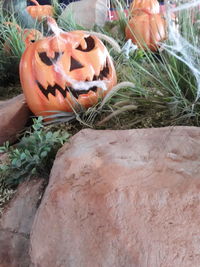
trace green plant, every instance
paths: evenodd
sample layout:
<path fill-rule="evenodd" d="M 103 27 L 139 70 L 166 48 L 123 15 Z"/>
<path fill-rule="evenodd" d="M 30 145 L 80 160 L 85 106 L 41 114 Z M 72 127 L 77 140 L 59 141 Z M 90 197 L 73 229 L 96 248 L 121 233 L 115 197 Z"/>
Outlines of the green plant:
<path fill-rule="evenodd" d="M 75 114 L 77 119 L 84 128 L 84 125 L 94 128 L 106 128 L 119 129 L 145 127 L 157 127 L 171 125 L 194 125 L 199 126 L 200 108 L 199 100 L 200 90 L 200 76 L 198 71 L 195 73 L 191 68 L 190 59 L 197 70 L 200 62 L 199 44 L 200 28 L 200 16 L 197 8 L 190 8 L 176 12 L 177 19 L 175 24 L 175 28 L 188 43 L 182 42 L 187 45 L 187 56 L 184 63 L 182 53 L 182 49 L 176 50 L 177 45 L 171 37 L 160 46 L 162 47 L 157 53 L 153 53 L 147 49 L 146 51 L 140 50 L 133 51 L 127 59 L 123 53 L 117 53 L 107 42 L 106 44 L 114 60 L 118 78 L 118 82 L 131 82 L 135 86 L 125 86 L 120 89 L 115 91 L 107 100 L 103 107 L 100 102 L 95 106 L 90 108 L 86 111 L 82 111 Z M 119 21 L 109 22 L 102 28 L 96 26 L 95 30 L 115 38 L 122 48 L 125 43 L 124 29 L 128 20 L 123 11 L 125 1 L 117 0 L 112 0 L 119 13 Z M 59 16 L 58 23 L 61 28 L 70 30 L 79 28 L 71 17 L 68 21 L 63 21 Z M 69 115 L 63 113 L 58 115 L 60 120 L 56 120 L 56 114 L 53 118 L 55 122 L 65 121 L 69 122 Z M 56 0 L 54 5 L 58 7 L 58 15 L 62 10 L 58 4 Z"/>
<path fill-rule="evenodd" d="M 9 17 L 3 17 L 2 13 L 0 13 L 0 73 L 1 71 L 0 83 L 1 85 L 5 85 L 13 83 L 19 82 L 19 73 L 18 75 L 19 69 L 18 71 L 19 63 L 20 59 L 25 47 L 24 43 L 22 39 L 22 35 L 19 32 L 17 26 L 15 28 L 15 25 L 17 25 L 16 21 L 13 16 Z M 9 21 L 12 23 L 12 26 L 6 23 Z"/>
<path fill-rule="evenodd" d="M 149 52 L 148 50 L 145 54 L 145 60 L 139 63 L 135 61 L 130 61 L 130 68 L 134 69 L 137 76 L 137 84 L 139 88 L 147 88 L 146 100 L 148 98 L 152 103 L 153 99 L 165 105 L 165 112 L 169 113 L 165 119 L 165 125 L 176 124 L 180 124 L 199 125 L 200 108 L 199 103 L 200 74 L 198 68 L 200 61 L 200 53 L 198 48 L 199 40 L 199 31 L 198 20 L 199 14 L 192 10 L 186 10 L 178 13 L 178 25 L 173 25 L 171 20 L 169 23 L 169 39 L 162 45 L 163 49 L 161 49 L 157 55 Z M 155 105 L 153 109 L 159 113 L 160 105 Z M 133 75 L 130 74 L 130 79 L 133 79 Z"/>
<path fill-rule="evenodd" d="M 21 140 L 15 147 L 9 147 L 7 142 L 4 146 L 0 148 L 0 152 L 8 152 L 9 163 L 0 166 L 0 176 L 3 180 L 6 186 L 15 186 L 25 179 L 35 176 L 39 175 L 48 176 L 56 153 L 59 147 L 64 144 L 64 142 L 68 140 L 69 134 L 60 130 L 54 132 L 46 130 L 42 123 L 42 117 L 37 118 L 39 119 L 34 119 L 34 123 L 31 130 L 26 132 L 25 136 Z"/>
<path fill-rule="evenodd" d="M 199 126 L 200 112 L 200 104 L 199 100 L 200 94 L 200 77 L 199 66 L 200 62 L 199 39 L 200 33 L 199 21 L 200 13 L 192 9 L 187 9 L 176 12 L 177 18 L 176 24 L 168 18 L 169 31 L 169 37 L 167 41 L 161 45 L 161 49 L 157 53 L 153 53 L 148 49 L 139 55 L 137 51 L 127 59 L 122 54 L 114 55 L 118 77 L 118 81 L 128 81 L 134 83 L 135 86 L 124 87 L 114 93 L 101 110 L 94 109 L 93 114 L 98 110 L 98 120 L 92 120 L 92 126 L 100 125 L 106 128 L 119 129 L 145 127 L 156 127 L 172 125 L 194 125 Z M 138 106 L 134 109 L 132 105 Z M 89 114 L 89 118 L 94 117 Z"/>

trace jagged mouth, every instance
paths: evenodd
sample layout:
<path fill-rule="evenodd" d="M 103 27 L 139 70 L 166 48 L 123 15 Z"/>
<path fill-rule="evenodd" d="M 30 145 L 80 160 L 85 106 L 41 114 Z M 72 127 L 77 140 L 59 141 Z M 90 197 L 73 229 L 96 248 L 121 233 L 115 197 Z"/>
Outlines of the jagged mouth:
<path fill-rule="evenodd" d="M 79 96 L 83 94 L 88 94 L 90 90 L 96 93 L 98 88 L 97 86 L 92 86 L 86 90 L 77 90 L 70 86 L 65 86 L 67 87 L 63 88 L 59 85 L 56 82 L 54 86 L 48 85 L 48 87 L 47 88 L 43 87 L 41 83 L 38 81 L 36 81 L 37 84 L 39 88 L 43 94 L 48 100 L 49 98 L 49 94 L 52 94 L 55 98 L 56 94 L 56 91 L 58 91 L 62 94 L 63 98 L 65 98 L 67 97 L 67 93 L 69 93 L 74 96 L 77 100 Z M 92 83 L 95 81 L 102 81 L 109 76 L 109 69 L 108 60 L 106 60 L 106 63 L 103 69 L 98 76 L 96 75 L 93 76 Z M 86 78 L 85 82 L 89 82 Z"/>

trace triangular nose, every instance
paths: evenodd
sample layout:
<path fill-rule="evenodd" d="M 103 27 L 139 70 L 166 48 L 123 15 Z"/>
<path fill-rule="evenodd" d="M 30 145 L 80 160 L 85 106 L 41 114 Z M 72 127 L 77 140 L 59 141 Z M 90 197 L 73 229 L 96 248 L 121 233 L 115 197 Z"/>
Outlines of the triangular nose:
<path fill-rule="evenodd" d="M 72 57 L 71 56 L 71 60 L 70 71 L 74 71 L 72 70 L 83 68 L 83 65 L 75 59 Z"/>

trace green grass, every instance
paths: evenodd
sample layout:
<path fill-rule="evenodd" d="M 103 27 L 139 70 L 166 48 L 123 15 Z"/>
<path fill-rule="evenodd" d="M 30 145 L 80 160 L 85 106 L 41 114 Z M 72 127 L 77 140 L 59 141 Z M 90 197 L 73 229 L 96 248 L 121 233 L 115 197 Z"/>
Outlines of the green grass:
<path fill-rule="evenodd" d="M 0 83 L 1 85 L 5 85 L 13 83 L 17 83 L 19 80 L 19 74 L 18 68 L 20 59 L 25 47 L 22 41 L 22 37 L 17 30 L 16 26 L 12 26 L 6 25 L 6 22 L 8 22 L 7 18 L 2 17 L 4 16 L 0 12 L 0 73 L 1 71 Z M 15 19 L 13 17 L 12 20 L 13 25 L 17 24 L 16 23 Z"/>
<path fill-rule="evenodd" d="M 44 127 L 40 120 L 35 122 L 32 130 L 26 131 L 25 135 L 15 148 L 5 146 L 0 149 L 9 152 L 9 162 L 0 167 L 0 206 L 11 196 L 13 191 L 9 191 L 8 186 L 14 187 L 21 181 L 30 176 L 48 174 L 57 150 L 68 137 L 66 126 L 72 134 L 86 127 L 97 129 L 126 129 L 169 126 L 170 125 L 181 125 L 200 126 L 200 112 L 199 92 L 200 82 L 200 75 L 191 70 L 191 66 L 199 70 L 200 62 L 199 40 L 200 36 L 200 16 L 198 10 L 194 8 L 190 10 L 185 10 L 178 13 L 178 30 L 185 41 L 180 43 L 186 45 L 176 52 L 174 40 L 166 40 L 164 48 L 155 54 L 148 50 L 137 50 L 129 54 L 129 58 L 122 52 L 117 52 L 111 42 L 104 41 L 114 61 L 119 84 L 102 100 L 96 105 L 86 110 L 82 107 L 74 111 L 74 115 L 63 112 L 52 116 L 54 124 Z M 1 73 L 0 80 L 0 100 L 19 93 L 18 85 L 19 81 L 18 69 L 21 56 L 25 48 L 22 37 L 14 26 L 10 27 L 4 23 L 10 21 L 17 23 L 15 16 L 3 17 L 0 11 L 0 69 Z M 119 14 L 120 20 L 106 23 L 104 27 L 95 26 L 92 30 L 113 38 L 122 48 L 126 42 L 124 31 L 127 21 L 117 1 L 115 1 Z M 64 30 L 69 31 L 83 28 L 74 21 L 73 17 L 69 16 L 66 21 L 58 20 L 59 26 Z M 44 20 L 40 23 L 36 22 L 35 27 L 40 30 L 45 36 L 50 33 Z M 55 17 L 58 18 L 62 11 L 61 6 L 54 0 L 55 11 Z M 10 53 L 5 51 L 4 46 L 6 41 L 10 48 Z M 180 52 L 186 50 L 185 56 Z"/>
<path fill-rule="evenodd" d="M 199 118 L 200 112 L 199 105 L 199 101 L 197 97 L 198 86 L 196 78 L 189 67 L 177 57 L 170 54 L 168 50 L 161 50 L 155 54 L 148 50 L 144 51 L 138 50 L 131 54 L 128 60 L 123 53 L 117 53 L 109 43 L 105 42 L 114 60 L 118 78 L 118 82 L 132 82 L 134 86 L 123 87 L 115 92 L 107 101 L 105 105 L 98 104 L 88 110 L 76 113 L 77 120 L 82 124 L 93 128 L 97 128 L 101 127 L 118 129 L 141 127 L 156 127 L 179 124 L 188 125 L 199 125 Z M 1 16 L 0 39 L 1 37 L 0 56 L 0 69 L 2 74 L 1 79 L 5 82 L 13 77 L 18 78 L 18 66 L 21 55 L 24 50 L 24 45 L 21 37 L 14 27 L 6 26 L 4 23 L 5 18 Z M 178 12 L 179 30 L 182 36 L 191 43 L 194 49 L 198 49 L 199 37 L 199 23 L 193 23 L 199 20 L 199 14 L 192 9 L 193 13 L 193 18 L 190 10 Z M 115 1 L 117 9 L 118 7 L 120 20 L 106 23 L 104 28 L 95 26 L 93 30 L 100 32 L 114 38 L 122 48 L 126 41 L 124 33 L 124 29 L 127 23 L 127 19 L 121 11 L 121 6 L 119 6 L 119 1 Z M 60 27 L 66 31 L 78 29 L 83 29 L 73 21 L 73 16 L 64 21 L 58 20 Z M 6 39 L 10 43 L 11 49 L 11 54 L 7 55 L 3 48 Z M 55 0 L 54 4 L 56 12 L 55 16 L 58 18 L 62 11 L 57 1 Z M 198 67 L 200 58 L 199 53 L 189 53 L 196 58 L 194 64 Z M 48 33 L 44 23 L 40 23 L 37 27 L 43 30 L 44 35 Z M 166 43 L 169 45 L 173 45 L 169 39 Z M 138 107 L 131 109 L 131 105 Z M 123 103 L 128 107 L 124 108 Z M 13 17 L 13 23 L 16 21 Z M 62 121 L 64 120 L 62 113 Z"/>
<path fill-rule="evenodd" d="M 105 128 L 120 129 L 140 127 L 158 127 L 170 125 L 192 125 L 199 126 L 199 119 L 200 111 L 199 107 L 198 88 L 199 84 L 194 74 L 189 66 L 179 59 L 184 57 L 173 49 L 174 44 L 171 40 L 167 40 L 166 44 L 173 47 L 170 54 L 168 49 L 162 49 L 156 54 L 148 50 L 144 51 L 138 51 L 133 54 L 127 59 L 121 55 L 114 54 L 111 52 L 115 62 L 119 81 L 128 81 L 134 83 L 135 86 L 131 86 L 117 91 L 102 109 L 97 108 L 91 112 L 96 112 L 103 116 L 98 116 L 101 122 L 92 120 L 91 127 L 102 126 L 102 121 L 106 122 L 104 125 Z M 179 22 L 178 29 L 182 37 L 189 42 L 191 47 L 187 47 L 186 54 L 190 56 L 187 62 L 191 61 L 198 70 L 200 56 L 198 49 L 199 39 L 199 23 L 193 23 L 199 20 L 199 13 L 187 10 L 179 12 L 178 17 Z M 118 30 L 119 42 L 123 44 L 124 40 L 121 31 L 121 27 L 119 23 Z M 137 109 L 131 109 L 131 105 L 137 106 Z M 127 108 L 125 108 L 122 103 L 126 104 Z M 104 117 L 110 118 L 105 121 Z M 176 52 L 176 57 L 172 54 Z"/>

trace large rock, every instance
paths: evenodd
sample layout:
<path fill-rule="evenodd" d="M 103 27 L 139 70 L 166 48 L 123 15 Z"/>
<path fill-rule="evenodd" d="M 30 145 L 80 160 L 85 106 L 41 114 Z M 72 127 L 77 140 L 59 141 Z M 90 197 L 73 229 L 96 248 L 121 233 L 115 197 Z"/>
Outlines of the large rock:
<path fill-rule="evenodd" d="M 12 199 L 4 212 L 0 222 L 0 267 L 28 267 L 30 263 L 29 250 L 28 251 L 29 245 L 30 229 L 31 229 L 34 217 L 42 196 L 44 187 L 44 180 L 42 179 L 28 181 L 20 185 L 14 198 Z"/>
<path fill-rule="evenodd" d="M 2 145 L 5 141 L 9 141 L 11 143 L 17 140 L 17 134 L 23 129 L 29 117 L 30 113 L 26 103 L 25 102 L 24 95 L 20 95 L 15 97 L 9 100 L 4 101 L 0 101 L 0 145 Z"/>
<path fill-rule="evenodd" d="M 49 184 L 34 221 L 31 237 L 31 254 L 32 266 L 53 267 L 100 267 L 172 267 L 200 267 L 200 128 L 174 127 L 170 128 L 149 129 L 143 129 L 120 131 L 103 131 L 83 130 L 71 139 L 59 152 L 52 170 Z"/>

